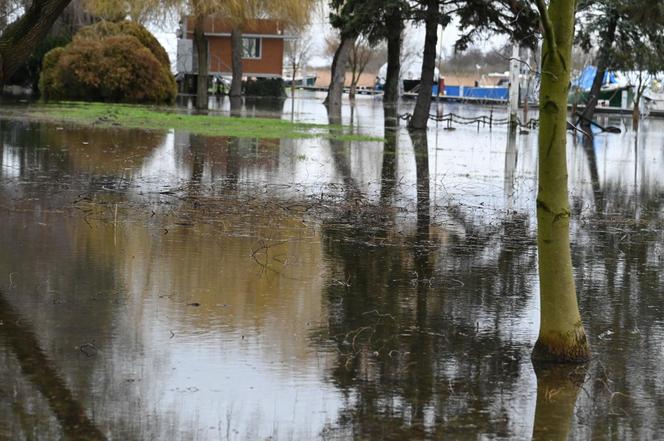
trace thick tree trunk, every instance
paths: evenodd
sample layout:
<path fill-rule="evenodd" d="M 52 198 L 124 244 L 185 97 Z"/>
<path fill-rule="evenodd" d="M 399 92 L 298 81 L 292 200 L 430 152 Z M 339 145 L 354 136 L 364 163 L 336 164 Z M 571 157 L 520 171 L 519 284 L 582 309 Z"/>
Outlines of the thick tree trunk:
<path fill-rule="evenodd" d="M 331 69 L 331 79 L 327 96 L 324 103 L 333 114 L 340 112 L 346 69 L 350 52 L 356 37 L 355 35 L 343 35 L 340 44 L 335 52 Z"/>
<path fill-rule="evenodd" d="M 204 16 L 197 16 L 195 21 L 194 30 L 194 41 L 197 53 L 197 67 L 196 108 L 200 110 L 206 110 L 208 106 L 208 42 L 204 34 Z"/>
<path fill-rule="evenodd" d="M 613 13 L 606 29 L 602 36 L 602 45 L 598 61 L 597 71 L 592 84 L 582 115 L 581 124 L 587 132 L 590 127 L 590 121 L 592 121 L 597 106 L 603 80 L 607 70 L 611 62 L 611 48 L 614 42 L 618 19 L 617 14 Z"/>
<path fill-rule="evenodd" d="M 589 93 L 585 105 L 585 107 L 582 113 L 581 125 L 586 131 L 590 126 L 590 122 L 594 116 L 598 102 L 599 96 L 606 71 L 606 65 L 600 61 Z"/>
<path fill-rule="evenodd" d="M 402 41 L 403 35 L 402 35 L 404 26 L 400 8 L 395 6 L 388 16 L 386 21 L 387 29 L 387 70 L 384 88 L 384 102 L 392 105 L 396 104 L 399 98 L 399 80 L 401 67 L 400 62 Z"/>
<path fill-rule="evenodd" d="M 413 114 L 407 127 L 412 130 L 421 130 L 426 129 L 428 121 L 432 96 L 432 89 L 435 67 L 437 36 L 437 32 L 440 15 L 438 0 L 426 0 L 427 8 L 425 23 L 426 23 L 425 43 L 424 47 L 422 69 L 418 95 Z"/>
<path fill-rule="evenodd" d="M 242 78 L 243 74 L 242 57 L 242 31 L 238 28 L 234 28 L 231 33 L 232 71 L 232 79 L 230 93 L 230 97 L 238 97 L 242 95 Z"/>
<path fill-rule="evenodd" d="M 20 67 L 24 64 L 47 34 L 55 21 L 70 2 L 70 0 L 34 0 L 23 16 L 6 28 L 0 37 L 0 87 L 8 82 Z"/>
<path fill-rule="evenodd" d="M 561 362 L 586 362 L 589 357 L 589 347 L 579 311 L 572 268 L 569 234 L 570 213 L 568 195 L 566 151 L 567 103 L 569 85 L 574 27 L 575 0 L 551 0 L 548 10 L 550 21 L 546 20 L 542 62 L 542 73 L 540 95 L 539 170 L 537 202 L 539 279 L 540 283 L 540 333 L 533 352 L 533 359 Z"/>

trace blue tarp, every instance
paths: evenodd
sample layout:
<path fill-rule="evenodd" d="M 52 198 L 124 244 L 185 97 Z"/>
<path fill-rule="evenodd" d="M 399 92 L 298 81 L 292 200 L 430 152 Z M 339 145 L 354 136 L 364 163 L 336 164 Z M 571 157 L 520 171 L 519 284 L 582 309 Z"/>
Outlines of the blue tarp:
<path fill-rule="evenodd" d="M 454 97 L 460 97 L 460 86 L 454 86 L 446 85 L 444 91 L 445 96 Z"/>
<path fill-rule="evenodd" d="M 446 86 L 444 92 L 446 97 L 455 98 L 455 97 L 462 98 L 488 99 L 501 100 L 507 100 L 509 96 L 509 88 L 505 87 L 463 87 L 463 95 L 461 95 L 461 86 Z"/>
<path fill-rule="evenodd" d="M 593 81 L 597 72 L 597 67 L 593 66 L 586 66 L 583 70 L 580 76 L 572 82 L 573 86 L 580 88 L 583 91 L 588 91 L 591 89 Z M 615 73 L 610 71 L 607 71 L 604 76 L 602 85 L 610 84 L 614 84 L 618 82 Z"/>
<path fill-rule="evenodd" d="M 473 98 L 484 99 L 507 100 L 509 97 L 509 89 L 505 87 L 464 87 L 464 97 Z"/>

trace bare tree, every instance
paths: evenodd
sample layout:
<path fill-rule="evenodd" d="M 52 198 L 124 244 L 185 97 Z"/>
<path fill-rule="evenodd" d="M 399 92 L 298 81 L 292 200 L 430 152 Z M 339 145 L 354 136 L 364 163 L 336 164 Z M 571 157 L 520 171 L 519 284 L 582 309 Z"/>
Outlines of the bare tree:
<path fill-rule="evenodd" d="M 366 38 L 361 35 L 355 41 L 351 48 L 348 63 L 348 67 L 351 72 L 351 82 L 350 86 L 349 97 L 352 101 L 355 97 L 358 83 L 362 74 L 366 68 L 373 55 L 374 51 Z"/>
<path fill-rule="evenodd" d="M 286 41 L 285 48 L 285 52 L 286 64 L 291 72 L 291 96 L 294 96 L 295 84 L 295 80 L 298 73 L 303 73 L 309 58 L 311 50 L 311 40 L 306 38 L 310 28 L 306 28 L 291 28 L 286 32 L 293 38 Z"/>
<path fill-rule="evenodd" d="M 346 65 L 346 71 L 349 71 L 351 75 L 349 98 L 354 99 L 361 76 L 368 67 L 378 64 L 378 66 L 384 63 L 386 54 L 384 45 L 379 47 L 373 47 L 364 36 L 359 35 L 350 46 L 348 58 Z M 336 37 L 328 36 L 326 39 L 326 54 L 334 54 L 340 43 Z"/>

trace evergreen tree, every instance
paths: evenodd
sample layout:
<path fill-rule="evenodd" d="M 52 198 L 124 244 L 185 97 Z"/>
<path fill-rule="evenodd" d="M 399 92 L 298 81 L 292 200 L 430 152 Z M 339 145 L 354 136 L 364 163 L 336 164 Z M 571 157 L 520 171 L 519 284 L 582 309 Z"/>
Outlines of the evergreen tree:
<path fill-rule="evenodd" d="M 589 126 L 595 112 L 604 77 L 607 71 L 614 69 L 648 71 L 660 69 L 662 29 L 664 29 L 664 3 L 645 0 L 604 0 L 594 1 L 586 0 L 579 4 L 577 43 L 585 50 L 589 51 L 594 47 L 599 46 L 596 58 L 597 70 L 581 118 L 583 125 Z M 640 100 L 639 88 L 637 86 L 637 94 Z"/>

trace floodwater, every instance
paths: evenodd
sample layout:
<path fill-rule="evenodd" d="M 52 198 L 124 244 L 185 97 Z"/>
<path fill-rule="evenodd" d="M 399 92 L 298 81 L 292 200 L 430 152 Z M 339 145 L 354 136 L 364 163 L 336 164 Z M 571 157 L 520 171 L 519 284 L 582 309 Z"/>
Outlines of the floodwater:
<path fill-rule="evenodd" d="M 386 142 L 204 138 L 175 130 L 168 133 L 78 127 L 19 121 L 0 121 L 0 440 L 207 440 L 658 439 L 664 431 L 664 127 L 664 120 L 646 119 L 639 133 L 597 134 L 591 142 L 570 134 L 569 157 L 573 258 L 581 310 L 594 354 L 589 366 L 533 366 L 529 358 L 539 322 L 535 234 L 536 132 L 509 137 L 504 127 L 455 126 L 455 131 L 433 124 L 426 137 L 416 138 L 384 121 L 381 101 L 360 97 L 351 119 L 358 132 L 384 136 Z M 328 117 L 314 96 L 277 103 L 246 103 L 244 113 L 320 122 Z M 489 113 L 488 108 L 447 104 L 438 111 L 469 115 Z M 631 123 L 612 116 L 601 121 L 624 128 Z M 345 107 L 344 121 L 351 123 L 350 108 Z"/>

